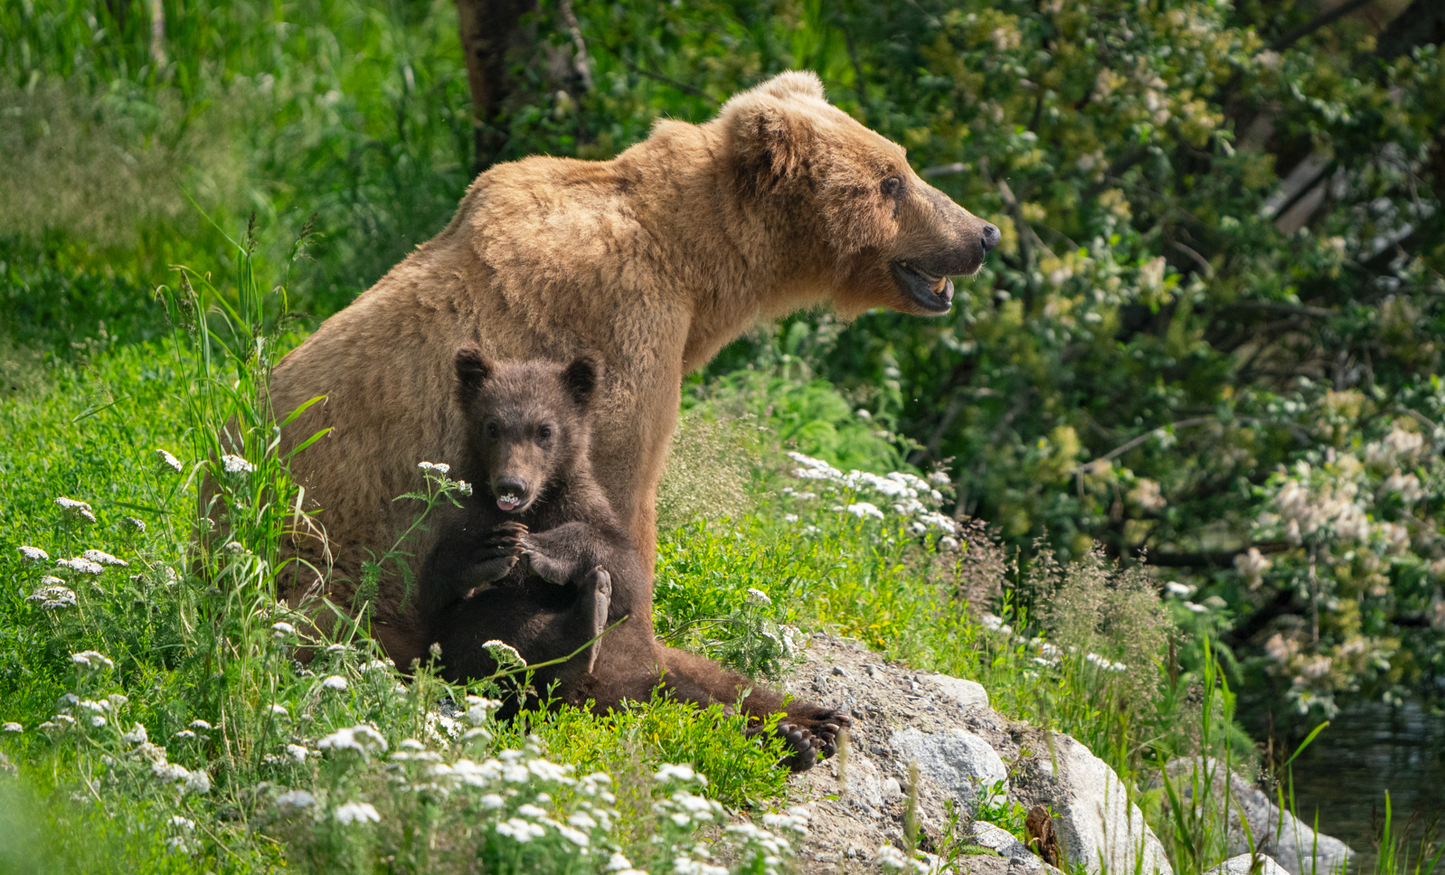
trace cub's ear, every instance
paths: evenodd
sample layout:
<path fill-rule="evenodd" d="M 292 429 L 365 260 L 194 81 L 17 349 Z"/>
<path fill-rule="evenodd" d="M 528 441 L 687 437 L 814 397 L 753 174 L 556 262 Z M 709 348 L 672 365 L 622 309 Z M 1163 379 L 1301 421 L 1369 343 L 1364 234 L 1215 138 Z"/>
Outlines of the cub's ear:
<path fill-rule="evenodd" d="M 575 402 L 582 407 L 587 406 L 601 378 L 603 367 L 600 359 L 592 354 L 585 354 L 580 356 L 565 368 L 562 375 L 562 380 Z"/>
<path fill-rule="evenodd" d="M 474 345 L 468 344 L 458 349 L 455 358 L 455 369 L 461 388 L 468 390 L 478 390 L 492 374 L 494 370 L 494 364 Z"/>

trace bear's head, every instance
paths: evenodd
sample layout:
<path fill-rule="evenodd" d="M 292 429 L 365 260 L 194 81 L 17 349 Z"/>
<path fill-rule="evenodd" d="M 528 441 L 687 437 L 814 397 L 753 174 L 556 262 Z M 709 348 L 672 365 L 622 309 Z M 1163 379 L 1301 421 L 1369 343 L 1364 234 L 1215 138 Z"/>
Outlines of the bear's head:
<path fill-rule="evenodd" d="M 974 274 L 1001 236 L 998 228 L 968 212 L 912 172 L 903 149 L 826 102 L 819 78 L 811 72 L 785 72 L 729 100 L 719 114 L 734 156 L 737 189 L 763 197 L 774 192 L 811 218 L 807 239 L 817 250 L 809 254 L 831 285 L 834 304 L 847 315 L 878 306 L 921 315 L 939 315 L 950 310 L 953 293 L 952 276 Z"/>
<path fill-rule="evenodd" d="M 487 481 L 474 484 L 474 489 L 489 489 L 499 509 L 511 513 L 523 513 L 546 494 L 550 486 L 588 466 L 590 443 L 589 405 L 601 374 L 601 363 L 587 354 L 564 366 L 546 361 L 495 361 L 482 354 L 476 346 L 467 345 L 456 352 L 457 399 L 463 414 L 465 448 L 470 476 Z"/>

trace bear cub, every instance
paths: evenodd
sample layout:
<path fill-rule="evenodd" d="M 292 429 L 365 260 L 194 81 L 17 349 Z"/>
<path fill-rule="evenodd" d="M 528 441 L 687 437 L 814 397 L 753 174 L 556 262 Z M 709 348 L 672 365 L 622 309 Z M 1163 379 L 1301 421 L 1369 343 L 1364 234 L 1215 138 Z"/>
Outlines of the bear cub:
<path fill-rule="evenodd" d="M 605 710 L 659 693 L 697 704 L 741 704 L 754 731 L 767 731 L 776 712 L 787 712 L 775 729 L 792 751 L 781 763 L 799 772 L 835 750 L 839 732 L 850 724 L 846 714 L 786 698 L 701 656 L 660 645 L 653 630 L 651 589 L 638 547 L 623 528 L 593 474 L 590 459 L 592 399 L 600 378 L 601 363 L 586 355 L 565 366 L 546 362 L 495 362 L 474 347 L 465 345 L 455 354 L 456 395 L 465 429 L 457 476 L 473 485 L 473 493 L 445 513 L 438 541 L 423 563 L 419 587 L 422 612 L 441 651 L 442 675 L 454 683 L 487 676 L 498 668 L 482 645 L 495 639 L 514 647 L 529 665 L 566 659 L 534 670 L 533 684 L 563 702 Z M 537 701 L 512 695 L 503 707 L 503 717 Z"/>
<path fill-rule="evenodd" d="M 444 677 L 455 681 L 492 674 L 497 666 L 481 645 L 494 638 L 513 646 L 529 665 L 563 659 L 599 637 L 606 627 L 615 580 L 645 580 L 635 548 L 620 528 L 589 467 L 590 431 L 586 424 L 587 404 L 598 382 L 599 364 L 585 356 L 564 367 L 544 362 L 492 362 L 473 347 L 463 347 L 456 355 L 457 396 L 468 430 L 457 477 L 473 484 L 473 494 L 446 515 L 438 543 L 426 559 L 421 574 L 422 611 L 434 617 L 433 638 L 441 645 Z M 554 687 L 564 700 L 596 663 L 596 643 L 562 663 L 537 669 L 532 677 L 539 690 Z M 504 710 L 514 712 L 521 704 L 512 699 Z"/>

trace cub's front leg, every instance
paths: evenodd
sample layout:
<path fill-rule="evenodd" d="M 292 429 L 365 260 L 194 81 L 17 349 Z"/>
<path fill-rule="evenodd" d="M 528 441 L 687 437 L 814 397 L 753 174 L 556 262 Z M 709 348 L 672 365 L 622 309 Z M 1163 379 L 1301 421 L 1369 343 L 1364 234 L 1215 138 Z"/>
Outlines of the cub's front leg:
<path fill-rule="evenodd" d="M 562 585 L 572 582 L 578 582 L 594 568 L 600 565 L 610 567 L 608 560 L 609 549 L 605 538 L 597 528 L 582 522 L 569 522 L 542 532 L 528 532 L 522 540 L 521 560 L 530 572 L 553 584 Z"/>

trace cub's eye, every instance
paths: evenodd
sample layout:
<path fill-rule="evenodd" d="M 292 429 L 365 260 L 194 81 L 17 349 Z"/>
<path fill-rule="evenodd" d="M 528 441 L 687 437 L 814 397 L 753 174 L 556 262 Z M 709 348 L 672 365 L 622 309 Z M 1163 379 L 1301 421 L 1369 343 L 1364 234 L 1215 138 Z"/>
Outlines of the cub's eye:
<path fill-rule="evenodd" d="M 499 427 L 496 422 L 487 423 L 486 431 L 489 438 L 495 439 L 499 437 L 500 433 Z"/>
<path fill-rule="evenodd" d="M 903 186 L 903 182 L 901 178 L 896 176 L 890 176 L 881 181 L 881 190 L 884 195 L 892 197 L 898 195 L 901 191 Z"/>
<path fill-rule="evenodd" d="M 538 436 L 540 440 L 548 440 L 552 437 L 553 431 L 551 426 L 547 425 L 542 425 L 538 431 Z"/>

